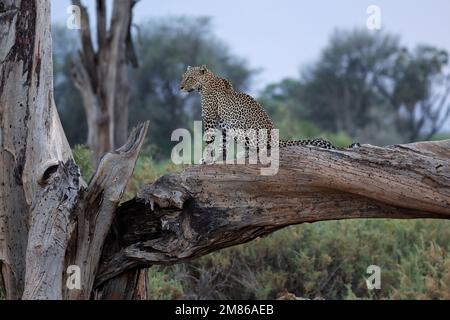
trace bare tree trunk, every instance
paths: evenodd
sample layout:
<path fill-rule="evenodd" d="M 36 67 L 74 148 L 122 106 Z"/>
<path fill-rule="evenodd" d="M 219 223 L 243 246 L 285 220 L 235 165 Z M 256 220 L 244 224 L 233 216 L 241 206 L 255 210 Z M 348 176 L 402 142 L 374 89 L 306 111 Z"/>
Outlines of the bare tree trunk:
<path fill-rule="evenodd" d="M 0 257 L 2 290 L 8 299 L 57 299 L 66 298 L 89 299 L 92 294 L 92 287 L 97 271 L 104 240 L 108 232 L 121 196 L 132 173 L 148 124 L 141 125 L 133 131 L 128 142 L 121 148 L 104 156 L 94 177 L 88 187 L 80 178 L 79 171 L 74 161 L 57 113 L 53 98 L 52 50 L 50 28 L 50 1 L 13 0 L 0 2 L 1 13 L 0 28 L 0 200 Z M 81 269 L 83 286 L 81 290 L 67 291 L 62 277 L 68 266 L 76 263 Z"/>
<path fill-rule="evenodd" d="M 7 299 L 21 298 L 26 279 L 25 264 L 27 245 L 29 250 L 39 251 L 41 249 L 26 243 L 34 235 L 28 234 L 29 225 L 34 223 L 43 215 L 55 222 L 55 228 L 63 226 L 72 207 L 74 192 L 67 190 L 67 200 L 58 199 L 61 195 L 58 185 L 65 183 L 76 188 L 78 177 L 77 171 L 74 172 L 71 152 L 60 123 L 53 100 L 52 55 L 50 32 L 50 9 L 47 2 L 23 1 L 1 1 L 2 10 L 0 24 L 0 126 L 0 263 Z M 57 249 L 51 253 L 55 255 L 54 265 L 50 271 L 60 271 L 62 262 L 61 252 Z M 49 238 L 38 240 L 44 242 L 56 240 L 50 229 Z M 67 239 L 63 236 L 57 240 L 64 243 Z M 46 200 L 42 198 L 44 192 L 47 196 Z"/>
<path fill-rule="evenodd" d="M 93 152 L 93 159 L 96 164 L 105 153 L 124 144 L 126 140 L 128 128 L 128 116 L 129 86 L 127 72 L 127 63 L 131 63 L 136 68 L 137 62 L 131 38 L 130 31 L 132 15 L 133 0 L 121 0 L 113 2 L 112 16 L 109 29 L 107 29 L 106 16 L 106 4 L 104 0 L 97 0 L 96 4 L 97 22 L 97 38 L 96 51 L 93 45 L 89 18 L 87 10 L 82 4 L 80 0 L 73 0 L 74 4 L 79 6 L 81 10 L 81 26 L 80 35 L 82 47 L 80 53 L 80 62 L 75 64 L 72 73 L 75 85 L 80 92 L 88 124 L 88 145 Z"/>

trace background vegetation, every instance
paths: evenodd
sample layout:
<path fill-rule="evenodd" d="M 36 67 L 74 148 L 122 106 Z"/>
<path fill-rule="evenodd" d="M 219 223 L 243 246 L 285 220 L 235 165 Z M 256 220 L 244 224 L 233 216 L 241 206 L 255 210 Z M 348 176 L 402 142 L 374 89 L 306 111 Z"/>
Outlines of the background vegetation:
<path fill-rule="evenodd" d="M 450 299 L 450 221 L 416 220 L 355 220 L 325 222 L 288 227 L 262 239 L 214 253 L 192 262 L 169 267 L 154 267 L 149 270 L 151 299 L 192 299 L 271 299 L 286 291 L 303 298 L 346 299 Z M 272 117 L 284 138 L 326 137 L 338 145 L 347 145 L 353 141 L 382 145 L 420 140 L 450 138 L 441 128 L 449 118 L 448 95 L 448 53 L 443 50 L 425 45 L 414 48 L 405 47 L 398 36 L 385 33 L 372 33 L 362 30 L 338 30 L 332 35 L 317 62 L 300 71 L 298 78 L 284 80 L 269 85 L 256 96 Z M 130 110 L 130 125 L 148 118 L 152 122 L 146 145 L 127 189 L 126 199 L 131 198 L 142 184 L 151 182 L 165 173 L 182 169 L 171 163 L 168 157 L 174 144 L 170 139 L 171 130 L 182 127 L 192 129 L 193 120 L 200 120 L 200 102 L 197 94 L 183 95 L 179 89 L 180 78 L 187 65 L 207 64 L 210 69 L 231 80 L 237 90 L 248 91 L 257 72 L 249 67 L 245 60 L 234 55 L 225 43 L 215 36 L 208 18 L 173 18 L 154 20 L 139 26 L 135 34 L 140 67 L 130 71 L 132 90 Z M 85 179 L 89 180 L 93 172 L 89 159 L 89 152 L 83 145 L 87 131 L 79 96 L 70 79 L 71 63 L 78 41 L 55 25 L 54 32 L 55 98 L 65 130 Z M 366 269 L 371 264 L 380 265 L 382 272 L 381 290 L 368 291 L 365 283 Z"/>

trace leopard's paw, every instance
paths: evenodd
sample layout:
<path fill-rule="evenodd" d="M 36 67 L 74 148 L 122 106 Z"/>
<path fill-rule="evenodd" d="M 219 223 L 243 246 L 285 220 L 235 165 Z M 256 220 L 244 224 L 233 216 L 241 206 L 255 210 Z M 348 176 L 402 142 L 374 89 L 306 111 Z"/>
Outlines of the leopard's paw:
<path fill-rule="evenodd" d="M 215 159 L 211 158 L 202 158 L 199 160 L 199 164 L 214 164 L 216 162 Z"/>
<path fill-rule="evenodd" d="M 361 147 L 361 144 L 358 142 L 354 143 L 353 143 L 349 146 L 346 148 L 356 148 Z"/>

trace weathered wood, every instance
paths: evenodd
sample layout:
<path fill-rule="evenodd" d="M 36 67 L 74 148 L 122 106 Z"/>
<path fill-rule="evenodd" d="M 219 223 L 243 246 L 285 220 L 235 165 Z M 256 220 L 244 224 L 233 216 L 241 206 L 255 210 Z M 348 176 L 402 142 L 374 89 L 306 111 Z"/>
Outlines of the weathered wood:
<path fill-rule="evenodd" d="M 30 213 L 31 218 L 26 258 L 25 288 L 22 299 L 62 299 L 61 287 L 63 287 L 62 276 L 65 271 L 65 253 L 69 238 L 75 226 L 75 216 L 72 214 L 78 204 L 79 184 L 79 170 L 73 161 L 69 160 L 66 164 L 60 163 L 47 179 L 41 182 L 46 185 L 37 193 L 36 199 L 40 199 L 34 203 Z"/>
<path fill-rule="evenodd" d="M 147 300 L 147 295 L 148 285 L 147 269 L 134 268 L 122 273 L 118 276 L 111 279 L 95 290 L 96 295 L 95 300 Z"/>
<path fill-rule="evenodd" d="M 69 299 L 90 299 L 93 285 L 96 275 L 105 239 L 108 233 L 121 197 L 130 178 L 133 172 L 136 161 L 148 128 L 148 121 L 134 129 L 127 143 L 116 151 L 107 153 L 102 159 L 96 172 L 84 194 L 75 212 L 77 219 L 77 237 L 73 244 L 76 249 L 74 256 L 69 258 L 68 264 L 80 266 L 81 270 L 82 287 L 81 290 L 70 290 L 65 292 Z"/>
<path fill-rule="evenodd" d="M 76 174 L 72 169 L 70 148 L 66 140 L 53 100 L 52 50 L 50 32 L 50 1 L 12 1 L 1 1 L 0 24 L 0 255 L 1 275 L 8 300 L 21 298 L 25 285 L 28 292 L 34 291 L 29 282 L 34 276 L 28 269 L 25 273 L 26 248 L 31 249 L 27 254 L 27 265 L 40 250 L 28 241 L 37 239 L 36 229 L 47 228 L 46 238 L 40 238 L 45 246 L 55 254 L 54 265 L 49 271 L 60 270 L 64 248 L 55 241 L 64 241 L 63 230 L 57 230 L 67 218 L 74 201 L 73 192 L 69 190 L 63 191 L 57 189 L 72 186 L 76 188 L 78 183 Z M 47 221 L 39 221 L 39 226 L 31 225 L 29 234 L 28 225 L 44 215 Z M 54 292 L 47 291 L 51 297 L 57 297 Z M 41 273 L 43 265 L 38 267 L 35 265 Z M 61 198 L 62 193 L 68 196 Z M 42 291 L 36 295 L 41 296 Z"/>
<path fill-rule="evenodd" d="M 121 196 L 131 175 L 149 123 L 142 124 L 133 131 L 127 144 L 117 150 L 105 155 L 94 177 L 87 188 L 80 176 L 62 128 L 53 99 L 53 74 L 50 26 L 50 1 L 14 1 L 0 1 L 0 211 L 0 292 L 9 299 L 54 299 L 69 298 L 86 299 L 92 296 L 92 285 L 95 278 L 103 244 Z M 82 273 L 82 290 L 68 292 L 63 279 L 67 266 L 73 264 L 80 266 Z M 89 59 L 96 59 L 92 53 Z"/>
<path fill-rule="evenodd" d="M 450 218 L 450 141 L 428 142 L 391 146 L 383 148 L 366 145 L 360 148 L 343 150 L 328 150 L 312 147 L 293 147 L 280 150 L 280 169 L 276 176 L 262 176 L 257 165 L 196 165 L 182 172 L 163 177 L 151 185 L 144 187 L 135 199 L 124 204 L 119 208 L 115 226 L 122 246 L 113 254 L 104 254 L 96 285 L 130 268 L 149 266 L 155 264 L 172 264 L 195 258 L 225 247 L 246 242 L 292 224 L 337 219 L 362 218 L 398 218 L 402 219 L 421 218 Z"/>

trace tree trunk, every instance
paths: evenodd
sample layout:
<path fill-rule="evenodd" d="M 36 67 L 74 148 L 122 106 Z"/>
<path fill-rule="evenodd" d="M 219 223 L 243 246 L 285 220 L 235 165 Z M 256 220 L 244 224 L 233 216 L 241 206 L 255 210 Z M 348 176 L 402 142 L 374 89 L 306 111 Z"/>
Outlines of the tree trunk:
<path fill-rule="evenodd" d="M 0 101 L 0 257 L 2 293 L 9 299 L 54 299 L 69 298 L 90 299 L 103 244 L 115 214 L 116 208 L 130 176 L 149 124 L 141 125 L 133 131 L 128 142 L 121 148 L 104 156 L 94 177 L 88 187 L 80 178 L 79 171 L 74 161 L 57 113 L 53 98 L 52 50 L 50 28 L 50 1 L 0 1 Z M 68 266 L 75 264 L 81 268 L 82 290 L 67 290 L 63 278 Z"/>
<path fill-rule="evenodd" d="M 39 235 L 28 233 L 28 229 L 34 230 L 34 225 L 43 215 L 47 217 L 47 221 L 56 223 L 53 228 L 66 228 L 68 214 L 72 207 L 78 184 L 78 173 L 74 168 L 71 151 L 67 142 L 53 101 L 52 52 L 49 21 L 50 15 L 48 2 L 24 1 L 2 1 L 0 27 L 0 148 L 0 263 L 7 299 L 21 298 L 27 280 L 25 267 L 27 246 L 30 251 L 44 250 L 48 240 L 67 241 L 66 237 L 52 234 L 54 230 L 49 230 L 48 238 L 44 239 Z M 61 252 L 57 249 L 49 254 L 55 254 L 54 266 L 49 270 L 57 272 L 61 270 Z M 43 248 L 34 247 L 27 241 L 34 236 L 38 237 L 34 240 L 45 243 Z M 63 184 L 75 189 L 62 192 L 59 187 Z M 39 228 L 52 227 L 44 222 Z M 64 201 L 60 201 L 61 196 L 68 196 Z M 45 193 L 48 198 L 41 198 Z"/>
<path fill-rule="evenodd" d="M 88 145 L 93 152 L 93 159 L 96 164 L 105 153 L 119 147 L 125 143 L 128 130 L 128 116 L 129 86 L 127 72 L 127 63 L 131 63 L 136 68 L 137 62 L 131 38 L 130 31 L 132 15 L 132 11 L 135 1 L 131 0 L 114 1 L 109 29 L 107 29 L 106 18 L 106 4 L 104 0 L 97 0 L 96 4 L 97 22 L 97 36 L 96 51 L 93 45 L 89 18 L 87 10 L 82 4 L 80 0 L 73 0 L 74 4 L 80 7 L 81 15 L 81 23 L 80 36 L 82 47 L 80 53 L 80 61 L 73 66 L 72 77 L 76 86 L 80 93 L 88 124 Z"/>

